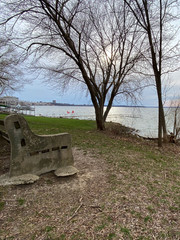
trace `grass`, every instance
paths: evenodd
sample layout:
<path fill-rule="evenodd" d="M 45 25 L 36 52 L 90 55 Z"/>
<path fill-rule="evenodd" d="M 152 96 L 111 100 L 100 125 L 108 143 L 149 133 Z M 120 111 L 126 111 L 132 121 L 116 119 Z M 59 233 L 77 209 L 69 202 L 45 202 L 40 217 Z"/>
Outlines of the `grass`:
<path fill-rule="evenodd" d="M 29 122 L 32 127 L 40 132 L 44 130 L 43 126 L 45 126 L 46 131 L 52 131 L 52 130 L 56 132 L 59 131 L 65 131 L 72 130 L 70 131 L 80 130 L 90 130 L 93 128 L 95 128 L 95 122 L 93 121 L 73 119 L 57 118 L 38 117 L 26 116 L 27 121 Z"/>
<path fill-rule="evenodd" d="M 5 204 L 5 202 L 3 201 L 1 202 L 0 203 L 0 211 L 4 208 Z"/>
<path fill-rule="evenodd" d="M 20 198 L 18 199 L 17 200 L 17 201 L 20 206 L 24 205 L 25 201 L 25 199 Z"/>
<path fill-rule="evenodd" d="M 98 197 L 103 199 L 100 203 L 102 213 L 92 213 L 95 218 L 88 222 L 88 226 L 85 231 L 80 233 L 75 227 L 76 232 L 70 235 L 66 231 L 56 236 L 56 226 L 52 225 L 45 225 L 44 231 L 48 237 L 52 234 L 51 239 L 92 239 L 88 236 L 90 227 L 94 233 L 96 239 L 170 239 L 175 240 L 180 238 L 179 224 L 180 202 L 180 171 L 179 173 L 180 165 L 179 156 L 180 152 L 178 146 L 172 146 L 166 145 L 161 149 L 156 148 L 156 144 L 122 134 L 120 130 L 117 135 L 112 134 L 112 131 L 101 132 L 96 130 L 96 126 L 94 121 L 72 119 L 52 118 L 25 116 L 32 131 L 38 134 L 53 134 L 63 132 L 67 132 L 71 133 L 73 146 L 83 149 L 85 157 L 90 152 L 96 158 L 102 158 L 108 166 L 107 171 L 107 180 L 108 192 L 103 196 Z M 0 189 L 0 209 L 2 213 L 6 208 L 5 188 Z M 28 199 L 23 197 L 17 198 L 19 205 L 28 205 Z M 81 213 L 79 218 L 72 220 L 71 225 L 72 229 L 81 219 L 83 213 Z M 48 188 L 53 188 L 55 182 L 51 179 L 46 181 Z M 77 208 L 76 203 L 69 208 L 69 214 Z M 39 217 L 45 219 L 43 212 L 38 213 Z M 4 119 L 5 115 L 0 115 L 0 119 Z M 49 213 L 49 221 L 51 221 L 51 214 Z M 88 215 L 88 210 L 83 214 Z M 82 206 L 81 211 L 84 211 Z"/>

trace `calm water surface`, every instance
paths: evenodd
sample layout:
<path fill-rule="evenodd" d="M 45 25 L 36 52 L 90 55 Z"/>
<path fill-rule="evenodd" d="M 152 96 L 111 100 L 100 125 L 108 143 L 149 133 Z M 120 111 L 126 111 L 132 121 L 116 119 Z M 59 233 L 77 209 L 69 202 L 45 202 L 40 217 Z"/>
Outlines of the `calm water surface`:
<path fill-rule="evenodd" d="M 158 123 L 158 109 L 156 108 L 148 108 L 120 107 L 112 107 L 108 116 L 107 121 L 110 121 L 120 123 L 128 127 L 130 127 L 134 128 L 139 131 L 139 135 L 145 136 L 148 137 L 157 137 L 158 131 L 157 133 Z M 35 109 L 35 116 L 62 117 L 75 118 L 82 119 L 95 120 L 95 114 L 94 107 L 86 106 L 36 106 Z M 168 130 L 171 131 L 172 123 L 168 121 Z"/>

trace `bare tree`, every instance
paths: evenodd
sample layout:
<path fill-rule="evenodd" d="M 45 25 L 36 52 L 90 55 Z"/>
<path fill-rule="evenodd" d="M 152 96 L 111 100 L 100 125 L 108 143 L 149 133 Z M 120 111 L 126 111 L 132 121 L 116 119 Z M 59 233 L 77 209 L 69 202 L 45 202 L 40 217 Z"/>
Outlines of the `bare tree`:
<path fill-rule="evenodd" d="M 177 36 L 177 32 L 174 30 L 178 28 L 175 22 L 178 18 L 178 11 L 179 1 L 177 0 L 124 0 L 127 5 L 134 15 L 138 23 L 142 30 L 147 36 L 149 48 L 149 51 L 146 52 L 145 58 L 147 63 L 151 65 L 154 74 L 157 93 L 158 98 L 159 114 L 158 139 L 158 145 L 162 147 L 162 132 L 165 140 L 167 137 L 166 125 L 162 97 L 162 80 L 163 74 L 171 71 L 173 72 L 177 67 L 177 63 L 179 56 L 179 48 L 178 50 L 179 42 L 175 41 L 175 36 Z M 150 53 L 150 61 L 149 59 L 148 52 Z"/>
<path fill-rule="evenodd" d="M 19 59 L 18 55 L 10 41 L 3 33 L 0 39 L 0 95 L 1 95 L 5 92 L 12 90 L 17 90 L 18 87 L 20 87 L 20 83 L 22 83 L 20 76 L 22 77 L 22 71 L 20 70 L 19 63 Z"/>
<path fill-rule="evenodd" d="M 20 0 L 18 1 L 13 0 L 3 2 L 9 10 L 10 17 L 5 21 L 9 23 L 12 21 L 12 29 L 14 29 L 18 21 L 22 24 L 22 40 L 21 45 L 27 48 L 28 52 L 34 54 L 39 60 L 41 64 L 40 68 L 49 70 L 54 74 L 51 74 L 51 83 L 54 78 L 58 79 L 58 84 L 66 84 L 70 81 L 74 80 L 85 84 L 88 89 L 93 104 L 95 109 L 97 128 L 103 130 L 105 127 L 104 123 L 111 108 L 115 97 L 120 94 L 133 95 L 135 91 L 141 89 L 140 84 L 135 81 L 131 76 L 132 70 L 141 57 L 140 46 L 143 39 L 143 35 L 139 30 L 137 22 L 133 17 L 126 4 L 121 1 L 109 0 L 104 1 L 62 0 L 30 0 Z M 103 108 L 107 102 L 107 109 Z"/>

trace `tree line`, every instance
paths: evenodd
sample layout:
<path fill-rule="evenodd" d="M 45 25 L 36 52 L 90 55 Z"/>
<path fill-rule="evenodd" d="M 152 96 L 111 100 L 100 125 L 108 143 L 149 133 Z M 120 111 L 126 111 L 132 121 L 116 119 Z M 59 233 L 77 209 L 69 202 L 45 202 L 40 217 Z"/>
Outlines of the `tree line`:
<path fill-rule="evenodd" d="M 6 30 L 16 44 L 16 46 L 21 46 L 26 57 L 31 56 L 35 64 L 37 70 L 43 72 L 48 83 L 62 88 L 68 87 L 73 82 L 78 82 L 86 87 L 90 96 L 95 110 L 97 127 L 100 131 L 105 129 L 105 122 L 114 100 L 122 96 L 135 99 L 137 93 L 141 93 L 142 89 L 150 83 L 155 85 L 157 94 L 159 114 L 158 133 L 158 145 L 162 147 L 162 139 L 167 140 L 167 134 L 165 117 L 163 105 L 162 84 L 165 75 L 178 69 L 179 51 L 178 25 L 180 0 L 59 0 L 21 0 L 17 1 L 13 0 L 6 0 L 1 2 L 1 25 L 6 26 Z M 5 81 L 1 77 L 1 87 Z M 107 107 L 103 108 L 106 103 Z"/>

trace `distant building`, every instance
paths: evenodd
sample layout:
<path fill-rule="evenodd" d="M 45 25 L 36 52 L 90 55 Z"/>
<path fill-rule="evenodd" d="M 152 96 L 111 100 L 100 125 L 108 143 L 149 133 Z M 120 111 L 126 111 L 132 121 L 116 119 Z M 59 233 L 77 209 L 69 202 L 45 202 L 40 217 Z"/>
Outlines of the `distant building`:
<path fill-rule="evenodd" d="M 10 106 L 17 106 L 19 101 L 20 100 L 16 97 L 8 96 L 4 96 L 6 97 L 1 97 L 0 100 L 0 104 Z"/>
<path fill-rule="evenodd" d="M 56 100 L 53 100 L 52 103 L 55 104 L 56 104 Z"/>

